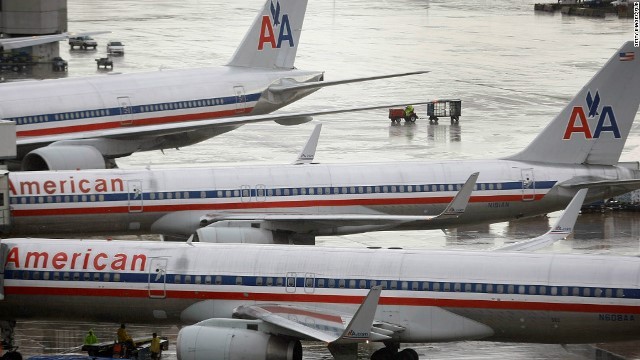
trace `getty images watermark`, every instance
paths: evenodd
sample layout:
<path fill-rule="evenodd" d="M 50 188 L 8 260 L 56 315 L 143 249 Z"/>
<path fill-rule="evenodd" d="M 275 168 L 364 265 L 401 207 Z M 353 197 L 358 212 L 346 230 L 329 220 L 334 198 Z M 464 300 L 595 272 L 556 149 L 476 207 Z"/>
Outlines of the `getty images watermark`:
<path fill-rule="evenodd" d="M 634 46 L 636 47 L 640 47 L 640 23 L 639 25 L 640 17 L 640 2 L 635 1 L 637 2 L 634 2 Z"/>

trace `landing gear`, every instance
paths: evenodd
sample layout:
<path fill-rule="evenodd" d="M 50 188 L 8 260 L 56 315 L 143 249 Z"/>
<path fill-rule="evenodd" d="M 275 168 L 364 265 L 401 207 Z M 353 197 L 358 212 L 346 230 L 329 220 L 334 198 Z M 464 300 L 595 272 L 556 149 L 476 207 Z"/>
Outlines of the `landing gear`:
<path fill-rule="evenodd" d="M 419 360 L 419 356 L 415 350 L 408 348 L 406 348 L 399 352 L 399 344 L 395 343 L 385 343 L 385 347 L 374 352 L 370 359 L 373 360 Z"/>
<path fill-rule="evenodd" d="M 0 325 L 1 339 L 2 348 L 8 350 L 5 354 L 0 357 L 0 360 L 22 360 L 22 355 L 17 351 L 17 347 L 14 347 L 14 343 L 13 339 L 16 322 L 14 321 L 0 321 Z"/>

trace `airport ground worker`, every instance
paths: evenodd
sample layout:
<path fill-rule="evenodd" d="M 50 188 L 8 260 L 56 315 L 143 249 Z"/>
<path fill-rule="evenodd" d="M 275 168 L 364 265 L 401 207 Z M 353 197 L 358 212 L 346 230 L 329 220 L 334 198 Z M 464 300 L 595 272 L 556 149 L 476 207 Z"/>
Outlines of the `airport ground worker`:
<path fill-rule="evenodd" d="M 154 332 L 152 335 L 152 338 L 149 350 L 150 350 L 151 355 L 151 359 L 155 360 L 160 359 L 161 349 L 160 338 L 156 335 L 158 334 Z"/>
<path fill-rule="evenodd" d="M 90 345 L 98 343 L 98 340 L 92 329 L 90 329 L 84 339 L 84 345 Z"/>
<path fill-rule="evenodd" d="M 411 105 L 407 105 L 405 108 L 405 117 L 410 117 L 414 112 L 414 107 Z"/>
<path fill-rule="evenodd" d="M 121 325 L 117 332 L 117 342 L 125 345 L 124 353 L 125 357 L 127 353 L 131 351 L 135 348 L 135 345 L 132 338 L 129 335 L 126 330 L 126 328 L 125 324 L 121 324 Z"/>

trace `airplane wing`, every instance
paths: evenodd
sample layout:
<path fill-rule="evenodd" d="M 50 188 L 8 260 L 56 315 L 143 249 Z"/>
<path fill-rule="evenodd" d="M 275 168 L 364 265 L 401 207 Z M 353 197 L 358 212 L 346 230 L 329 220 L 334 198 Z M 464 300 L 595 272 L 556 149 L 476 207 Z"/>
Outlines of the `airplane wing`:
<path fill-rule="evenodd" d="M 317 124 L 305 145 L 298 156 L 296 160 L 293 164 L 298 165 L 307 164 L 311 164 L 315 156 L 316 151 L 322 124 Z"/>
<path fill-rule="evenodd" d="M 83 132 L 83 139 L 78 139 L 78 134 L 65 134 L 20 138 L 17 142 L 18 147 L 39 144 L 48 144 L 62 142 L 66 144 L 73 144 L 76 140 L 102 138 L 113 139 L 140 138 L 152 136 L 169 135 L 179 133 L 209 129 L 217 127 L 236 127 L 246 124 L 270 121 L 275 121 L 281 124 L 296 124 L 311 121 L 313 116 L 323 116 L 349 112 L 383 109 L 394 107 L 404 106 L 409 103 L 416 105 L 421 105 L 429 103 L 429 101 L 412 101 L 400 104 L 386 104 L 338 109 L 293 113 L 273 113 L 261 115 L 243 116 L 184 122 L 130 127 L 124 127 L 87 132 Z"/>
<path fill-rule="evenodd" d="M 111 33 L 108 31 L 101 31 L 97 32 L 71 33 L 67 32 L 59 34 L 12 38 L 4 38 L 0 39 L 0 46 L 6 50 L 16 49 L 43 44 L 65 40 L 72 36 L 76 36 L 93 35 L 98 34 Z"/>
<path fill-rule="evenodd" d="M 471 175 L 443 212 L 435 216 L 394 215 L 380 214 L 287 214 L 243 213 L 225 213 L 206 215 L 199 220 L 201 224 L 208 225 L 221 221 L 259 221 L 268 222 L 267 228 L 274 230 L 285 230 L 300 231 L 300 226 L 314 228 L 331 226 L 336 227 L 376 226 L 383 227 L 393 227 L 402 223 L 428 221 L 456 218 L 464 213 L 479 174 L 477 171 Z"/>
<path fill-rule="evenodd" d="M 297 92 L 301 90 L 313 90 L 325 87 L 357 82 L 369 81 L 396 77 L 400 77 L 428 73 L 431 71 L 416 71 L 414 72 L 410 72 L 393 74 L 389 74 L 376 76 L 356 78 L 331 81 L 322 81 L 307 83 L 299 83 L 295 82 L 273 85 L 268 88 L 269 91 L 275 94 L 282 94 L 288 92 Z"/>
<path fill-rule="evenodd" d="M 550 245 L 557 241 L 564 239 L 573 232 L 574 227 L 581 208 L 587 193 L 589 189 L 580 189 L 549 231 L 541 236 L 531 239 L 518 242 L 495 249 L 497 251 L 532 251 L 540 249 Z"/>
<path fill-rule="evenodd" d="M 379 330 L 373 326 L 375 314 L 382 289 L 379 285 L 372 288 L 362 302 L 355 314 L 349 315 L 317 308 L 297 305 L 267 304 L 240 306 L 234 310 L 234 317 L 253 319 L 258 319 L 283 329 L 288 333 L 295 332 L 300 338 L 313 339 L 329 343 L 353 343 L 369 341 L 382 341 L 390 339 L 389 333 L 393 332 L 385 329 Z"/>
<path fill-rule="evenodd" d="M 558 185 L 558 186 L 570 189 L 582 188 L 586 188 L 595 191 L 607 191 L 612 188 L 625 190 L 630 191 L 637 190 L 640 186 L 640 179 L 631 179 L 627 180 L 609 180 L 587 181 L 571 181 L 564 182 Z"/>

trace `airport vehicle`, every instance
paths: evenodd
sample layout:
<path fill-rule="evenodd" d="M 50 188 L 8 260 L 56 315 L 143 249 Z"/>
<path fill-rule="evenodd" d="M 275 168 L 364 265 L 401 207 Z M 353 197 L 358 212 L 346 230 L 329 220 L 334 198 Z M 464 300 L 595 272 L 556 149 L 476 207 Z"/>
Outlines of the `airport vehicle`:
<path fill-rule="evenodd" d="M 96 63 L 98 68 L 103 67 L 105 70 L 108 66 L 109 67 L 112 69 L 113 69 L 113 62 L 109 57 L 105 57 L 103 58 L 99 58 L 95 59 Z"/>
<path fill-rule="evenodd" d="M 52 67 L 53 71 L 66 71 L 68 67 L 68 65 L 67 61 L 66 61 L 60 57 L 54 57 L 51 61 L 52 63 Z"/>
<path fill-rule="evenodd" d="M 106 48 L 107 52 L 107 53 L 114 54 L 124 54 L 124 45 L 122 42 L 118 41 L 109 41 Z"/>
<path fill-rule="evenodd" d="M 70 37 L 68 41 L 71 50 L 73 50 L 76 46 L 84 50 L 91 48 L 94 50 L 97 48 L 97 43 L 91 36 L 85 35 L 84 36 Z"/>
<path fill-rule="evenodd" d="M 391 108 L 393 109 L 389 109 L 389 118 L 393 124 L 395 122 L 400 123 L 403 118 L 405 122 L 409 122 L 414 123 L 418 118 L 417 114 L 413 111 L 407 116 L 404 108 Z"/>
<path fill-rule="evenodd" d="M 640 291 L 640 258 L 629 256 L 588 255 L 507 251 L 469 251 L 338 248 L 244 244 L 170 243 L 165 242 L 31 239 L 0 239 L 4 255 L 3 299 L 0 303 L 0 318 L 8 325 L 11 320 L 32 319 L 79 319 L 95 321 L 183 324 L 177 340 L 178 360 L 191 360 L 231 358 L 264 359 L 302 359 L 300 339 L 323 341 L 337 359 L 356 359 L 357 342 L 383 342 L 386 346 L 375 353 L 372 359 L 415 359 L 416 353 L 409 348 L 397 353 L 400 344 L 472 340 L 555 343 L 585 343 L 640 339 Z M 566 236 L 572 229 L 586 189 L 581 191 L 547 235 L 557 240 Z M 5 339 L 9 339 L 13 326 L 3 326 Z"/>
<path fill-rule="evenodd" d="M 17 122 L 18 157 L 23 163 L 15 165 L 27 170 L 95 169 L 115 166 L 115 158 L 129 155 L 134 152 L 184 147 L 230 131 L 246 123 L 260 121 L 275 121 L 281 124 L 294 125 L 308 121 L 319 112 L 310 112 L 288 117 L 277 115 L 258 117 L 238 117 L 269 113 L 327 86 L 421 73 L 425 71 L 330 81 L 324 81 L 323 71 L 308 71 L 296 69 L 294 63 L 307 4 L 307 0 L 280 0 L 272 4 L 278 9 L 271 12 L 272 0 L 267 0 L 227 66 L 193 69 L 166 70 L 154 72 L 8 83 L 0 85 L 0 118 Z M 390 105 L 377 104 L 382 108 Z"/>
<path fill-rule="evenodd" d="M 461 100 L 453 99 L 448 99 L 446 100 L 436 100 L 427 104 L 427 114 L 429 118 L 430 123 L 438 123 L 439 117 L 449 117 L 452 124 L 459 122 L 459 118 L 461 115 Z"/>
<path fill-rule="evenodd" d="M 64 234 L 83 229 L 92 234 L 116 234 L 157 233 L 185 238 L 197 231 L 200 241 L 243 241 L 287 243 L 313 243 L 315 236 L 361 233 L 367 231 L 448 228 L 466 224 L 503 221 L 542 214 L 562 209 L 580 188 L 589 188 L 588 202 L 609 198 L 639 188 L 640 172 L 635 164 L 619 164 L 619 158 L 640 103 L 640 60 L 619 61 L 619 52 L 636 52 L 632 43 L 626 43 L 569 103 L 560 113 L 522 152 L 503 159 L 491 160 L 435 160 L 383 163 L 269 165 L 199 168 L 33 172 L 13 172 L 8 175 L 7 197 L 11 208 L 9 235 Z M 423 220 L 423 216 L 440 214 L 471 172 L 481 172 L 466 211 L 456 218 Z"/>

